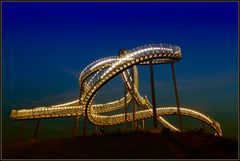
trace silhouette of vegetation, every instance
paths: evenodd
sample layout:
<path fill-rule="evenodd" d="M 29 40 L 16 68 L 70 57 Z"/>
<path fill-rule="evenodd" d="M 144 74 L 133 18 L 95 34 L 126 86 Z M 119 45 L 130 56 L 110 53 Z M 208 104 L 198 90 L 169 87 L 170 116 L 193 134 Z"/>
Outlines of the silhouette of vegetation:
<path fill-rule="evenodd" d="M 121 128 L 117 128 L 116 130 L 107 132 L 102 126 L 98 131 L 92 134 L 91 136 L 118 136 L 135 135 L 141 135 L 151 133 L 151 132 L 147 130 L 143 132 L 143 130 L 139 128 L 133 129 L 128 129 L 125 131 Z M 172 132 L 169 128 L 165 128 L 165 126 L 161 131 L 160 135 L 169 137 L 169 138 L 173 137 L 177 134 L 182 134 L 187 133 L 185 134 L 190 134 L 197 135 L 195 134 L 206 135 L 211 135 L 206 132 L 205 129 L 201 128 L 190 129 L 186 130 L 187 131 L 183 133 L 177 132 Z"/>

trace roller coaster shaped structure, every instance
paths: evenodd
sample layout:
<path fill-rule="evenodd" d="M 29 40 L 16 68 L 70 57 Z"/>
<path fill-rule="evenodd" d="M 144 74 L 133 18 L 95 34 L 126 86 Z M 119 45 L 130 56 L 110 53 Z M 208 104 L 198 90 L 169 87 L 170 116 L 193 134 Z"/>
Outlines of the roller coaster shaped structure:
<path fill-rule="evenodd" d="M 151 63 L 154 64 L 159 64 L 174 63 L 180 60 L 182 56 L 180 47 L 174 45 L 164 44 L 151 44 L 143 46 L 130 50 L 124 49 L 120 51 L 119 55 L 114 57 L 109 57 L 95 61 L 87 66 L 80 74 L 79 80 L 80 90 L 80 95 L 79 99 L 70 102 L 44 107 L 38 107 L 30 109 L 28 108 L 11 111 L 11 119 L 16 120 L 39 119 L 45 118 L 64 117 L 82 116 L 88 119 L 92 124 L 99 125 L 114 125 L 134 121 L 153 117 L 153 107 L 146 97 L 144 98 L 139 94 L 138 87 L 138 74 L 137 65 L 142 65 Z M 128 90 L 128 93 L 121 99 L 111 102 L 103 104 L 92 104 L 94 98 L 100 89 L 113 78 L 121 73 L 121 75 Z M 179 107 L 180 114 L 200 120 L 209 125 L 215 130 L 215 135 L 222 136 L 222 131 L 219 123 L 212 118 L 202 113 L 187 107 Z M 156 110 L 157 119 L 161 124 L 172 131 L 181 131 L 162 117 L 162 116 L 169 115 L 174 115 L 178 113 L 178 107 L 158 107 Z M 110 115 L 104 115 L 104 113 L 114 111 L 123 108 L 130 103 L 133 98 L 139 106 L 144 108 L 135 112 L 135 117 L 131 112 L 120 114 Z M 133 76 L 130 73 L 130 68 L 132 68 Z"/>

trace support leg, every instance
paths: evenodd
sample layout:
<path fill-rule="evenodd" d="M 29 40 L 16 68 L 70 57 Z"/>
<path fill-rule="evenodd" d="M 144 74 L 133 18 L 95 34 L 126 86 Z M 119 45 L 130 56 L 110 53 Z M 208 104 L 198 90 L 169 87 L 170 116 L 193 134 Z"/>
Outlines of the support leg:
<path fill-rule="evenodd" d="M 134 74 L 134 66 L 132 69 L 132 88 L 133 94 L 132 98 L 133 96 L 132 101 L 132 105 L 133 119 L 133 129 L 136 130 L 136 122 L 135 118 L 136 108 L 136 103 L 134 97 L 134 83 L 135 79 Z"/>
<path fill-rule="evenodd" d="M 145 119 L 142 119 L 142 131 L 145 132 Z"/>
<path fill-rule="evenodd" d="M 174 64 L 172 63 L 171 62 L 172 77 L 173 77 L 174 89 L 176 100 L 177 107 L 178 111 L 179 125 L 179 129 L 182 133 L 183 128 L 182 127 L 182 120 L 180 110 L 179 104 L 179 100 L 177 88 L 175 74 L 174 68 Z"/>
<path fill-rule="evenodd" d="M 35 127 L 34 134 L 33 138 L 34 140 L 37 139 L 38 131 L 39 131 L 40 119 L 37 119 L 36 126 Z"/>
<path fill-rule="evenodd" d="M 24 121 L 21 121 L 20 126 L 19 135 L 18 136 L 18 140 L 19 142 L 23 140 L 23 137 L 22 139 L 24 129 L 25 123 Z"/>
<path fill-rule="evenodd" d="M 133 108 L 132 106 L 133 110 L 132 113 L 133 111 L 133 130 L 136 130 L 136 125 L 135 116 L 136 108 L 136 104 L 134 99 L 132 99 L 132 104 Z"/>
<path fill-rule="evenodd" d="M 93 135 L 99 134 L 98 133 L 98 126 L 96 125 L 94 125 Z"/>
<path fill-rule="evenodd" d="M 83 135 L 84 136 L 86 136 L 87 124 L 87 120 L 86 115 L 85 113 L 84 122 Z"/>
<path fill-rule="evenodd" d="M 204 133 L 206 129 L 205 128 L 205 124 L 202 120 L 202 130 Z"/>
<path fill-rule="evenodd" d="M 125 88 L 127 88 L 125 82 L 124 83 L 124 99 L 125 109 L 124 107 L 125 111 L 125 118 L 124 131 L 125 133 L 127 130 L 127 100 L 126 95 L 127 91 L 126 93 L 127 89 Z"/>
<path fill-rule="evenodd" d="M 74 119 L 74 123 L 72 131 L 72 137 L 75 137 L 76 135 L 76 121 L 77 121 L 75 117 Z"/>
<path fill-rule="evenodd" d="M 79 135 L 79 125 L 80 117 L 78 116 L 77 115 L 75 119 L 74 117 L 74 123 L 72 136 L 74 137 Z"/>
<path fill-rule="evenodd" d="M 156 106 L 155 93 L 154 80 L 153 71 L 152 60 L 150 60 L 150 73 L 151 87 L 152 102 L 153 110 L 153 123 L 155 130 L 157 127 L 157 121 Z"/>
<path fill-rule="evenodd" d="M 80 122 L 80 116 L 77 116 L 76 121 L 76 136 L 79 136 Z"/>

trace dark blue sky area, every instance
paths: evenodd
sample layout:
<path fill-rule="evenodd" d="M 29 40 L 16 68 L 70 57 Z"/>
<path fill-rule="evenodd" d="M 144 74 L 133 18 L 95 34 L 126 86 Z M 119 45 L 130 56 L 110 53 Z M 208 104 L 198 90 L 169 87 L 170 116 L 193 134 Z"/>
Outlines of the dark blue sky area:
<path fill-rule="evenodd" d="M 42 105 L 71 100 L 78 97 L 78 75 L 83 68 L 93 61 L 100 58 L 117 55 L 120 48 L 130 49 L 150 43 L 168 43 L 178 45 L 182 48 L 183 59 L 175 65 L 181 104 L 195 106 L 201 111 L 210 115 L 222 124 L 224 133 L 228 136 L 237 137 L 237 101 L 238 33 L 238 12 L 237 3 L 205 3 L 195 2 L 165 3 L 161 2 L 143 3 L 138 2 L 130 3 L 107 2 L 95 3 L 97 2 L 86 3 L 82 2 L 76 3 L 59 2 L 9 3 L 4 2 L 2 8 L 3 46 L 2 51 L 3 91 L 3 115 L 8 117 L 11 109 L 26 106 Z M 162 100 L 158 102 L 168 104 L 168 94 L 161 94 L 161 91 L 172 92 L 172 86 L 170 68 L 166 65 L 158 65 L 154 67 L 156 75 L 156 93 Z M 148 68 L 144 67 L 140 74 L 144 93 L 149 93 L 148 83 L 145 78 L 149 75 Z M 170 103 L 175 104 L 174 98 Z"/>

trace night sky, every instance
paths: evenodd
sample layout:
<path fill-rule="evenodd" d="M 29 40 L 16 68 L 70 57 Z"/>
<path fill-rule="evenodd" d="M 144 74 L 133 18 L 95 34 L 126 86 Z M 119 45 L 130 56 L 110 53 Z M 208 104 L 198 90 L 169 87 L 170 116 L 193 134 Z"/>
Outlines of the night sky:
<path fill-rule="evenodd" d="M 238 76 L 237 72 L 238 64 L 238 3 L 182 2 L 150 2 L 131 2 L 125 3 L 121 2 L 93 2 L 89 3 L 83 2 L 46 2 L 34 2 L 8 3 L 4 2 L 2 6 L 2 89 L 3 135 L 5 139 L 12 134 L 14 138 L 19 127 L 17 123 L 9 119 L 11 109 L 47 105 L 69 101 L 76 99 L 79 94 L 78 77 L 82 69 L 95 60 L 109 56 L 115 56 L 121 48 L 131 49 L 143 45 L 153 43 L 167 43 L 181 46 L 183 58 L 175 64 L 175 69 L 180 99 L 180 105 L 190 106 L 212 117 L 221 124 L 224 136 L 237 139 L 238 101 Z M 157 103 L 158 106 L 169 105 L 175 105 L 170 66 L 168 63 L 164 65 L 155 65 L 154 68 Z M 141 66 L 139 70 L 141 94 L 150 96 L 149 66 Z M 112 84 L 106 85 L 104 100 L 112 100 L 120 98 L 123 94 L 123 87 L 114 85 L 114 79 Z M 61 125 L 52 127 L 61 130 Z M 68 126 L 66 122 L 62 121 L 61 124 Z M 73 126 L 69 124 L 69 129 Z"/>

